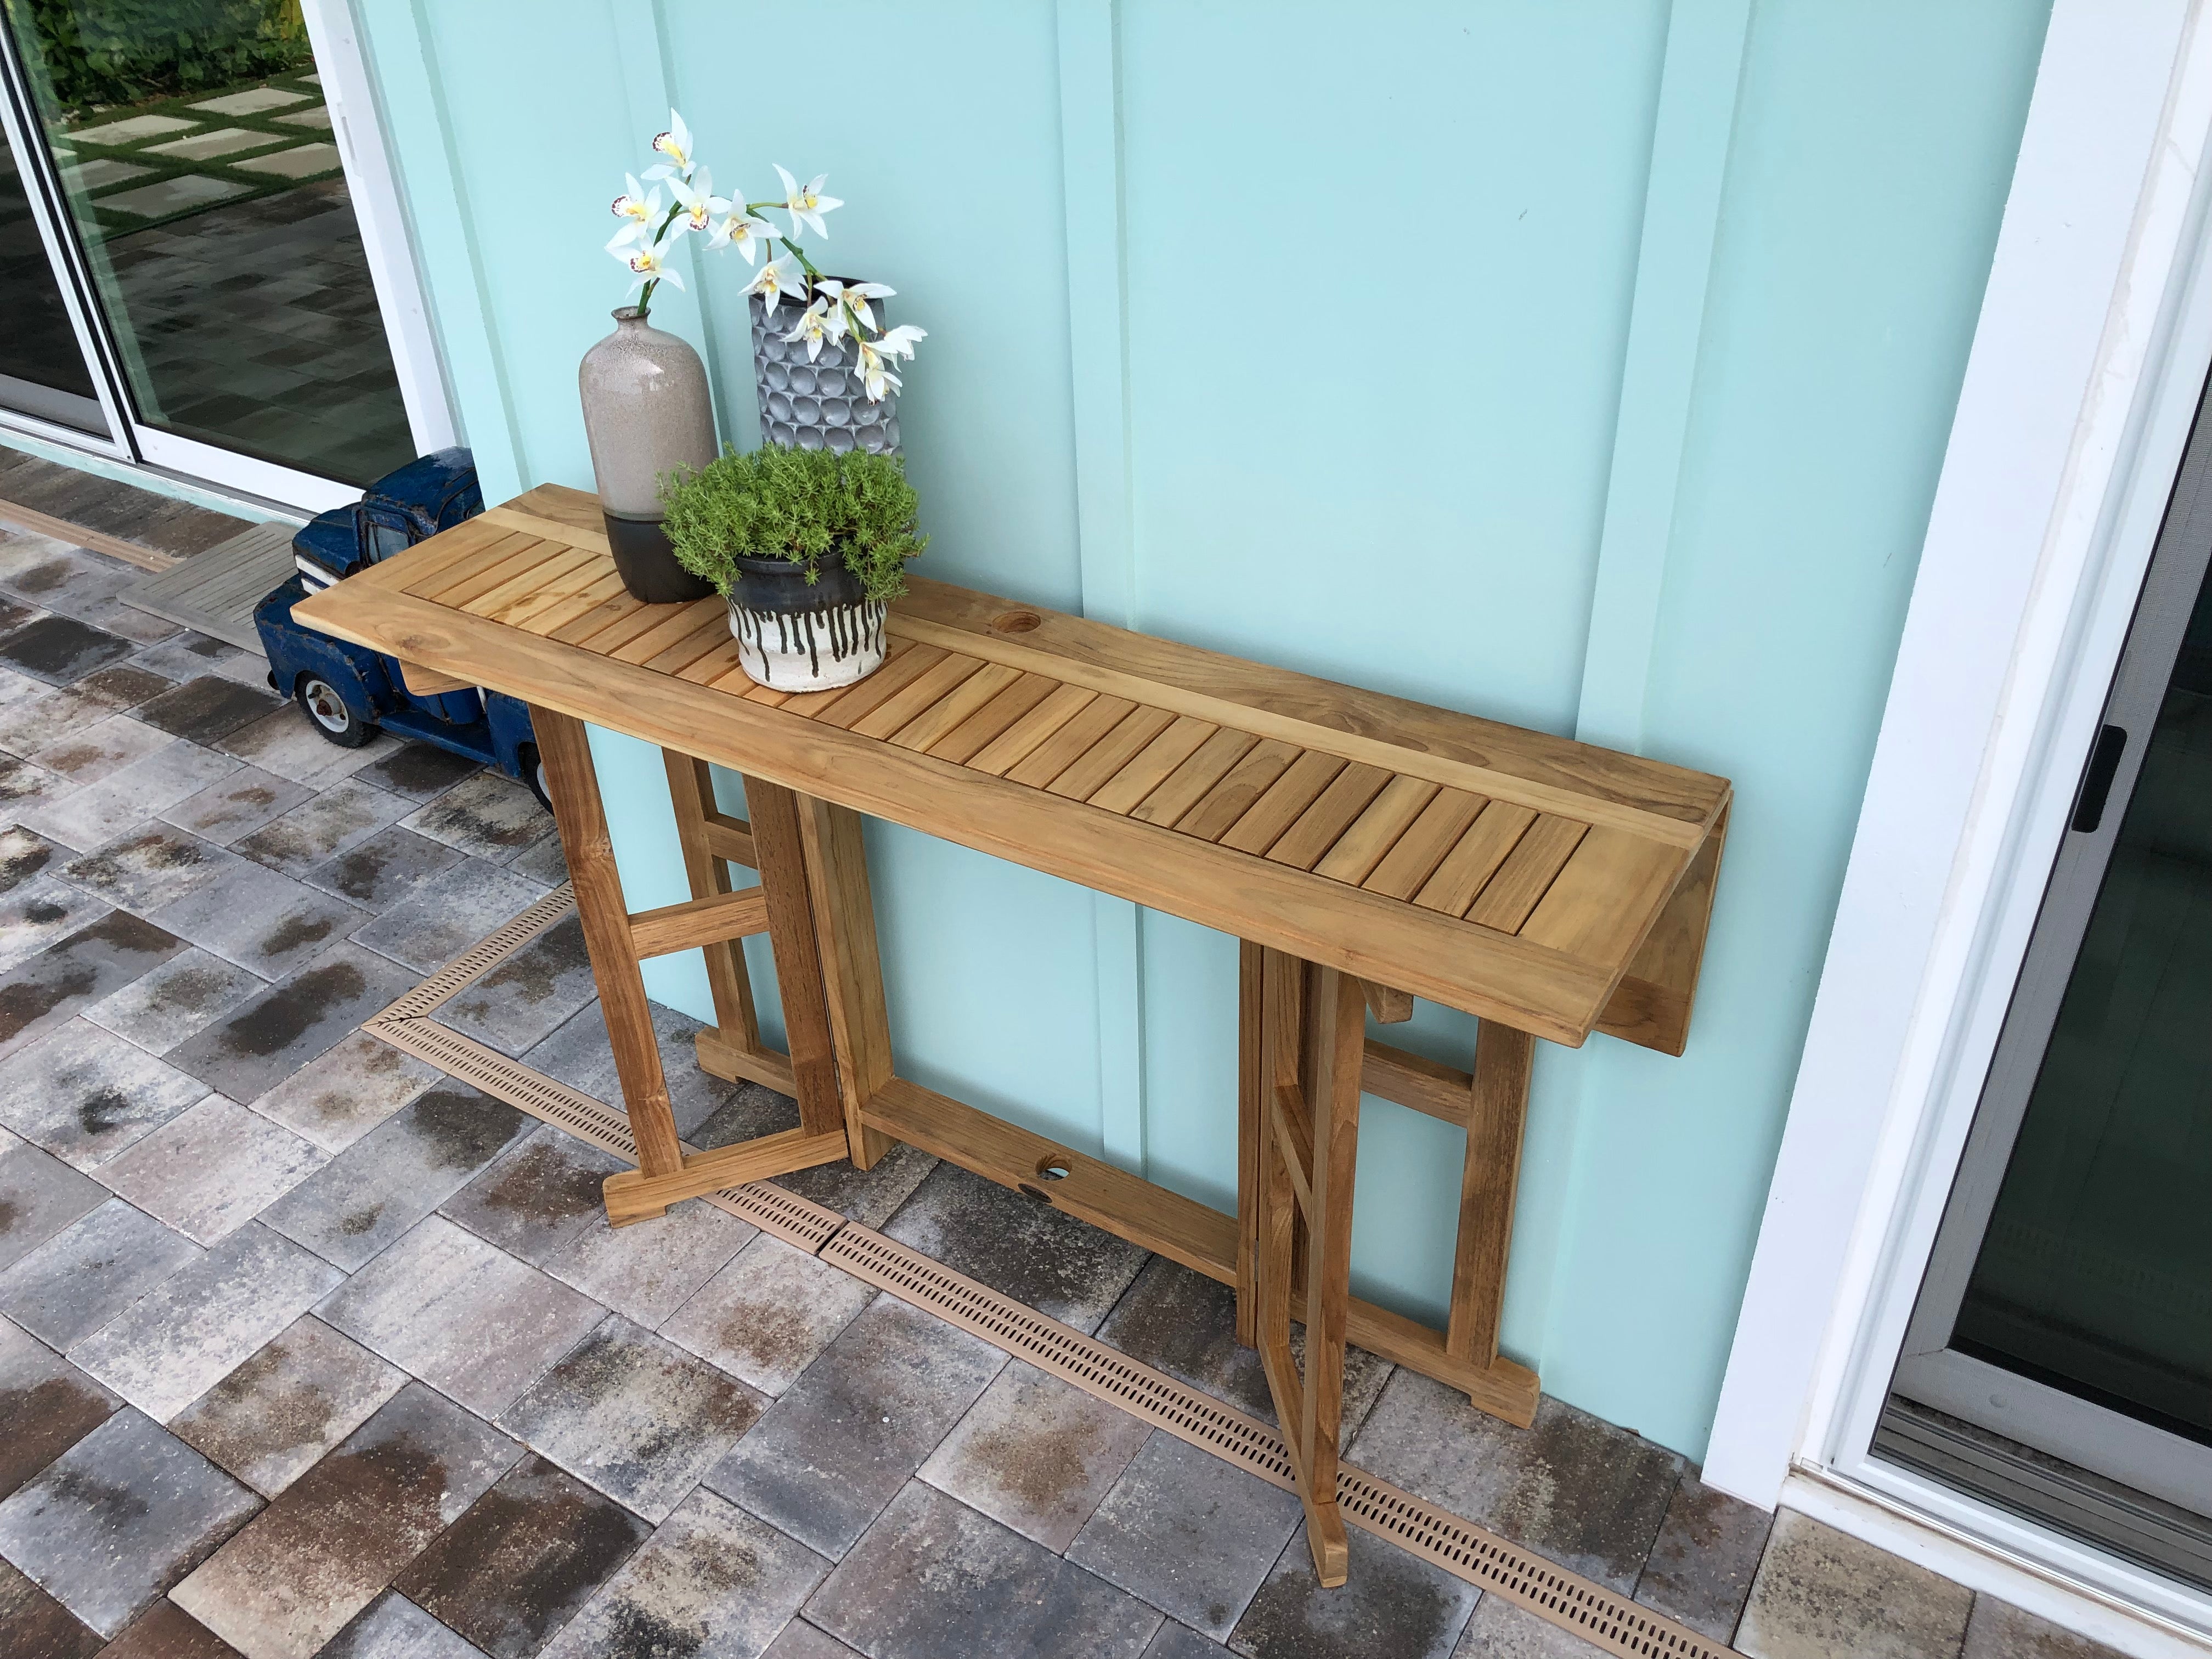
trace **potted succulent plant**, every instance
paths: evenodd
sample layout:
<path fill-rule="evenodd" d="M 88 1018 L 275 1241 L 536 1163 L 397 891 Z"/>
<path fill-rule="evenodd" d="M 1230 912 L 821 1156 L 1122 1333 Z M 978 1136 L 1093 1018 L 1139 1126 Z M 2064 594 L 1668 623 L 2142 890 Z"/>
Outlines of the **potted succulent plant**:
<path fill-rule="evenodd" d="M 754 681 L 782 691 L 814 691 L 850 684 L 880 667 L 885 654 L 884 622 L 888 604 L 905 591 L 904 564 L 927 544 L 915 530 L 916 497 L 897 456 L 857 449 L 844 453 L 773 445 L 744 455 L 731 450 L 704 468 L 678 470 L 664 484 L 665 526 L 678 562 L 726 596 L 741 665 Z"/>
<path fill-rule="evenodd" d="M 606 249 L 632 273 L 634 304 L 615 311 L 617 330 L 587 352 L 580 373 L 586 425 L 611 546 L 625 585 L 635 596 L 654 603 L 703 597 L 706 590 L 675 562 L 660 516 L 657 481 L 672 469 L 703 469 L 714 457 L 712 412 L 703 366 L 685 341 L 648 325 L 650 302 L 659 283 L 685 285 L 669 261 L 685 235 L 706 233 L 709 250 L 734 247 L 751 266 L 773 243 L 782 246 L 748 283 L 763 437 L 768 441 L 811 449 L 898 451 L 895 362 L 911 359 L 923 329 L 886 325 L 879 307 L 895 291 L 884 283 L 823 277 L 796 240 L 805 230 L 827 240 L 823 215 L 843 204 L 823 194 L 823 176 L 803 187 L 779 165 L 783 197 L 746 203 L 715 196 L 710 171 L 698 161 L 687 124 L 672 109 L 669 129 L 653 138 L 653 164 L 626 182 L 611 208 L 621 224 Z M 781 210 L 791 219 L 788 237 L 759 215 Z M 795 310 L 778 314 L 786 298 Z"/>

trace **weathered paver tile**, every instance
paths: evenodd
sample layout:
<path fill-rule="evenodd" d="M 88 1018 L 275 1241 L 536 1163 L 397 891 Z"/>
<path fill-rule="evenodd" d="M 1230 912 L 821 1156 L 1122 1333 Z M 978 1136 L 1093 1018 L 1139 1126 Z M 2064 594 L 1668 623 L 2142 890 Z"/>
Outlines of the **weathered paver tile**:
<path fill-rule="evenodd" d="M 181 683 L 210 672 L 222 673 L 229 664 L 241 663 L 252 665 L 249 683 L 261 684 L 267 666 L 264 659 L 205 635 L 185 628 L 135 657 L 129 666 L 151 671 L 172 683 Z"/>
<path fill-rule="evenodd" d="M 224 844 L 254 830 L 308 798 L 311 793 L 305 786 L 250 766 L 241 768 L 163 811 L 162 820 L 213 843 Z"/>
<path fill-rule="evenodd" d="M 604 1312 L 597 1304 L 441 1217 L 432 1215 L 359 1273 L 317 1310 L 325 1321 L 477 1413 L 498 1414 L 598 1323 Z"/>
<path fill-rule="evenodd" d="M 0 1651 L 44 1659 L 91 1659 L 106 1646 L 101 1635 L 73 1617 L 67 1609 L 5 1561 L 0 1559 Z"/>
<path fill-rule="evenodd" d="M 876 1659 L 965 1659 L 979 1654 L 1044 1654 L 1065 1651 L 1070 1632 L 1080 1632 L 1085 1655 L 1105 1659 L 1140 1656 L 1162 1620 L 1157 1610 L 920 1482 L 906 1485 L 807 1604 L 807 1620 Z"/>
<path fill-rule="evenodd" d="M 793 1618 L 763 1653 L 760 1659 L 862 1659 L 856 1650 L 800 1618 Z"/>
<path fill-rule="evenodd" d="M 103 1659 L 242 1659 L 242 1656 L 171 1601 L 162 1598 L 148 1609 L 116 1641 L 103 1650 Z"/>
<path fill-rule="evenodd" d="M 179 738 L 99 781 L 72 791 L 58 801 L 44 804 L 21 815 L 23 821 L 41 834 L 76 849 L 88 853 L 238 769 L 236 760 Z"/>
<path fill-rule="evenodd" d="M 363 842 L 413 810 L 404 799 L 348 777 L 231 843 L 236 851 L 260 863 L 296 876 Z"/>
<path fill-rule="evenodd" d="M 128 1407 L 118 1412 L 0 1505 L 0 1551 L 81 1620 L 109 1638 L 118 1634 L 154 1600 L 207 1558 L 260 1507 L 254 1495 L 148 1418 Z"/>
<path fill-rule="evenodd" d="M 37 765 L 80 785 L 96 782 L 173 741 L 170 735 L 126 714 L 114 714 L 57 738 L 26 757 Z"/>
<path fill-rule="evenodd" d="M 494 864 L 506 864 L 553 830 L 550 817 L 526 786 L 488 769 L 475 774 L 401 820 L 408 829 Z"/>
<path fill-rule="evenodd" d="M 603 1209 L 592 1227 L 565 1242 L 546 1261 L 546 1272 L 648 1329 L 659 1326 L 757 1233 L 750 1224 L 701 1201 L 676 1205 L 654 1226 L 615 1229 L 606 1223 Z"/>
<path fill-rule="evenodd" d="M 1139 1247 L 954 1164 L 939 1164 L 883 1230 L 889 1236 L 1085 1334 L 1095 1330 L 1145 1264 L 1148 1253 Z"/>
<path fill-rule="evenodd" d="M 422 1550 L 523 1455 L 523 1448 L 427 1387 L 408 1385 L 172 1592 L 172 1597 L 191 1615 L 253 1659 L 308 1659 L 374 1599 Z"/>
<path fill-rule="evenodd" d="M 69 857 L 67 851 L 21 825 L 10 824 L 0 828 L 0 894 L 8 892 Z"/>
<path fill-rule="evenodd" d="M 143 700 L 148 687 L 155 692 L 167 688 L 168 681 L 143 671 L 134 662 L 102 670 L 66 688 L 56 690 L 0 666 L 0 673 L 9 674 L 10 695 L 0 709 L 0 749 L 23 755 Z"/>
<path fill-rule="evenodd" d="M 651 1534 L 652 1528 L 623 1508 L 542 1458 L 532 1455 L 508 1471 L 400 1576 L 395 1588 L 495 1659 L 526 1659 L 578 1613 L 604 1582 Z"/>
<path fill-rule="evenodd" d="M 199 946 L 270 980 L 279 979 L 300 968 L 356 927 L 368 913 L 250 860 L 240 860 L 204 886 L 150 913 L 149 920 Z"/>
<path fill-rule="evenodd" d="M 264 988 L 266 982 L 246 969 L 194 947 L 185 948 L 131 982 L 83 1010 L 85 1018 L 153 1054 L 163 1054 Z"/>
<path fill-rule="evenodd" d="M 114 1192 L 202 1244 L 214 1244 L 327 1163 L 330 1155 L 270 1120 L 213 1093 L 100 1166 L 100 1180 Z"/>
<path fill-rule="evenodd" d="M 69 781 L 13 755 L 0 751 L 0 809 L 10 820 L 27 816 L 65 799 L 77 788 Z"/>
<path fill-rule="evenodd" d="M 557 886 L 569 878 L 569 872 L 558 834 L 547 836 L 517 856 L 509 866 L 516 873 L 533 880 L 543 882 L 550 887 Z"/>
<path fill-rule="evenodd" d="M 556 1364 L 497 1419 L 501 1426 L 579 1477 L 653 1522 L 663 1520 L 709 1468 L 759 1419 L 765 1403 L 760 1396 L 665 1341 L 614 1315 Z"/>
<path fill-rule="evenodd" d="M 1498 1533 L 1622 1594 L 1631 1593 L 1659 1529 L 1685 1462 L 1680 1455 L 1546 1395 L 1540 1399 L 1533 1427 L 1521 1430 L 1473 1408 L 1466 1398 L 1431 1378 L 1401 1369 L 1395 1371 L 1352 1448 L 1352 1460 L 1381 1478 Z"/>
<path fill-rule="evenodd" d="M 603 1656 L 636 1653 L 683 1654 L 689 1659 L 754 1659 L 789 1620 L 830 1571 L 830 1562 L 710 1492 L 696 1490 L 545 1650 L 546 1659 L 603 1659 Z"/>
<path fill-rule="evenodd" d="M 110 912 L 0 975 L 0 1060 L 13 1055 L 86 1007 L 106 998 L 185 947 L 182 940 L 126 912 Z"/>
<path fill-rule="evenodd" d="M 514 1146 L 440 1206 L 440 1212 L 534 1266 L 544 1267 L 567 1244 L 604 1224 L 604 1179 L 630 1165 L 550 1125 L 543 1125 Z"/>
<path fill-rule="evenodd" d="M 200 1247 L 120 1200 L 111 1198 L 0 1273 L 0 1312 L 53 1347 L 63 1350 L 98 1329 L 145 1293 L 204 1255 Z"/>
<path fill-rule="evenodd" d="M 1257 1352 L 1236 1340 L 1234 1290 L 1164 1257 L 1154 1256 L 1097 1330 L 1100 1340 L 1272 1425 L 1278 1419 Z M 1346 1346 L 1340 1441 L 1349 1446 L 1393 1372 L 1389 1362 L 1357 1346 Z M 1292 1327 L 1292 1354 L 1303 1363 L 1304 1327 Z"/>
<path fill-rule="evenodd" d="M 318 1659 L 484 1659 L 481 1650 L 394 1591 L 385 1590 L 322 1649 Z"/>
<path fill-rule="evenodd" d="M 122 1402 L 58 1354 L 8 1321 L 0 1321 L 0 1498 L 14 1492 L 112 1414 Z"/>
<path fill-rule="evenodd" d="M 1216 1639 L 1226 1638 L 1300 1523 L 1297 1498 L 1172 1436 L 1154 1431 L 1069 1547 L 1066 1558 Z"/>
<path fill-rule="evenodd" d="M 349 849 L 300 872 L 301 881 L 374 912 L 381 913 L 412 892 L 420 883 L 453 866 L 463 856 L 456 850 L 393 825 Z"/>
<path fill-rule="evenodd" d="M 1778 1510 L 1769 1547 L 1756 1576 L 1736 1637 L 1735 1647 L 1752 1659 L 1952 1659 L 1963 1643 L 1974 1597 L 1972 1590 L 1787 1508 Z"/>
<path fill-rule="evenodd" d="M 242 1659 L 236 1650 L 172 1602 L 163 1598 L 141 1614 L 115 1642 L 102 1650 L 102 1659 Z"/>
<path fill-rule="evenodd" d="M 1693 1469 L 1685 1469 L 1634 1592 L 1636 1601 L 1723 1643 L 1730 1639 L 1741 1615 L 1772 1523 L 1772 1515 L 1704 1485 Z"/>
<path fill-rule="evenodd" d="M 351 943 L 340 944 L 281 983 L 258 994 L 163 1056 L 234 1100 L 254 1103 L 417 982 L 416 975 Z"/>
<path fill-rule="evenodd" d="M 106 1200 L 105 1188 L 44 1151 L 11 1136 L 9 1143 L 0 1152 L 0 1270 L 3 1270 Z"/>
<path fill-rule="evenodd" d="M 502 1151 L 523 1137 L 535 1123 L 515 1109 L 457 1082 L 432 1088 L 349 1146 L 269 1207 L 264 1222 L 348 1271 L 358 1268 L 459 1189 Z"/>
<path fill-rule="evenodd" d="M 664 1005 L 653 1004 L 652 1017 L 678 1132 L 703 1148 L 773 1128 L 798 1127 L 796 1103 L 757 1085 L 732 1083 L 707 1073 L 696 1064 L 695 1039 L 702 1024 Z M 595 1000 L 522 1056 L 529 1066 L 599 1100 L 617 1103 L 622 1097 L 603 1018 Z M 719 1139 L 707 1138 L 703 1126 L 721 1113 L 748 1126 L 732 1128 Z"/>
<path fill-rule="evenodd" d="M 428 743 L 404 742 L 386 751 L 357 775 L 366 781 L 417 802 L 427 801 L 449 789 L 479 769 L 480 764 Z"/>
<path fill-rule="evenodd" d="M 782 1394 L 815 1358 L 874 1298 L 874 1289 L 830 1264 L 770 1236 L 761 1236 L 740 1250 L 660 1328 L 661 1334 L 770 1396 Z"/>
<path fill-rule="evenodd" d="M 543 896 L 544 888 L 483 860 L 469 859 L 419 884 L 410 895 L 355 931 L 352 936 L 359 942 L 426 975 L 437 969 Z"/>
<path fill-rule="evenodd" d="M 139 706 L 137 717 L 164 732 L 202 744 L 210 744 L 252 720 L 263 718 L 283 705 L 274 694 L 218 674 L 204 674 L 186 680 Z"/>
<path fill-rule="evenodd" d="M 1324 1589 L 1316 1579 L 1304 1528 L 1301 1523 L 1237 1625 L 1227 1644 L 1232 1651 L 1263 1659 L 1362 1659 L 1387 1653 L 1394 1659 L 1449 1659 L 1481 1595 L 1476 1587 L 1357 1528 L 1346 1528 L 1351 1573 L 1343 1587 Z"/>
<path fill-rule="evenodd" d="M 1171 1620 L 1164 1621 L 1144 1654 L 1143 1659 L 1222 1659 L 1229 1650 Z"/>
<path fill-rule="evenodd" d="M 1008 1364 L 922 1466 L 918 1477 L 1055 1553 L 1065 1551 L 1148 1438 L 1150 1428 L 1139 1419 L 1016 1358 Z"/>
<path fill-rule="evenodd" d="M 142 1296 L 120 1315 L 67 1350 L 68 1358 L 149 1415 L 166 1422 L 280 1332 L 340 1281 L 337 1271 L 311 1254 L 256 1223 L 247 1223 L 201 1257 Z"/>
<path fill-rule="evenodd" d="M 357 1032 L 348 1036 L 250 1103 L 252 1108 L 331 1153 L 341 1152 L 444 1078 L 436 1069 L 368 1035 Z"/>
<path fill-rule="evenodd" d="M 64 864 L 59 873 L 72 884 L 112 905 L 147 915 L 206 886 L 243 862 L 239 857 L 194 835 L 156 820 L 143 823 L 94 851 Z"/>
<path fill-rule="evenodd" d="M 1987 1595 L 1977 1595 L 1960 1659 L 2121 1659 L 2116 1650 L 2074 1633 Z"/>
<path fill-rule="evenodd" d="M 132 641 L 61 614 L 49 614 L 21 624 L 0 636 L 0 660 L 24 675 L 56 685 L 66 684 L 132 653 L 137 647 Z"/>
<path fill-rule="evenodd" d="M 209 1094 L 206 1084 L 97 1025 L 75 1019 L 0 1064 L 0 1121 L 80 1170 L 94 1170 Z"/>
<path fill-rule="evenodd" d="M 707 1478 L 707 1485 L 824 1555 L 841 1557 L 981 1393 L 1005 1363 L 1005 1355 L 987 1343 L 894 1297 L 881 1297 L 851 1323 Z"/>
<path fill-rule="evenodd" d="M 200 1395 L 168 1425 L 173 1433 L 267 1498 L 277 1495 L 391 1398 L 407 1381 L 404 1374 L 311 1316 L 304 1316 Z"/>
<path fill-rule="evenodd" d="M 1479 1604 L 1454 1655 L 1454 1659 L 1599 1659 L 1605 1651 L 1569 1631 L 1499 1597 L 1486 1596 Z"/>
<path fill-rule="evenodd" d="M 33 957 L 64 938 L 99 919 L 109 908 L 105 901 L 51 873 L 33 877 L 0 898 L 0 969 L 10 969 Z"/>
<path fill-rule="evenodd" d="M 511 1054 L 520 1055 L 590 1001 L 596 994 L 579 917 L 571 912 L 458 994 L 438 1012 L 439 1022 Z"/>
<path fill-rule="evenodd" d="M 285 705 L 216 739 L 216 746 L 228 756 L 313 789 L 325 788 L 390 753 L 392 739 L 381 737 L 358 749 L 343 749 L 321 738 L 296 708 Z"/>

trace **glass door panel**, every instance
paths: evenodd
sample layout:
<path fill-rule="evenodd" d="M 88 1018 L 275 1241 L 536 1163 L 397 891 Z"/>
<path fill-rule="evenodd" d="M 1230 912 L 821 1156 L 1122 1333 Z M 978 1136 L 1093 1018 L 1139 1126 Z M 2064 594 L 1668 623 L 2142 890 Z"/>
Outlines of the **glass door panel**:
<path fill-rule="evenodd" d="M 1875 1449 L 2182 1578 L 2212 1585 L 2212 424 L 2202 411 L 2021 976 L 1875 1440 Z"/>
<path fill-rule="evenodd" d="M 101 437 L 109 435 L 109 426 L 39 226 L 29 192 L 6 132 L 0 130 L 0 406 Z"/>
<path fill-rule="evenodd" d="M 143 428 L 347 484 L 363 484 L 414 456 L 414 447 L 317 70 L 295 0 L 143 0 L 125 9 L 101 0 L 4 0 L 4 10 L 40 129 L 59 174 L 70 218 Z"/>

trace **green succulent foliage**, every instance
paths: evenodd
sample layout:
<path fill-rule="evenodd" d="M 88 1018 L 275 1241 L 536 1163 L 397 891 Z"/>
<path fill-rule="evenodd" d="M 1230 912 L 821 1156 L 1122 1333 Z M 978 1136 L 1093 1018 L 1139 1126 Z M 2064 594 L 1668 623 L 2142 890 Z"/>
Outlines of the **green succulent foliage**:
<path fill-rule="evenodd" d="M 921 554 L 927 540 L 915 532 L 918 501 L 899 457 L 860 452 L 844 454 L 770 445 L 746 454 L 730 448 L 703 469 L 679 469 L 661 477 L 665 531 L 679 562 L 728 596 L 740 580 L 736 557 L 780 558 L 805 566 L 808 584 L 818 581 L 821 561 L 834 556 L 862 582 L 869 599 L 889 601 L 905 592 L 904 561 Z"/>

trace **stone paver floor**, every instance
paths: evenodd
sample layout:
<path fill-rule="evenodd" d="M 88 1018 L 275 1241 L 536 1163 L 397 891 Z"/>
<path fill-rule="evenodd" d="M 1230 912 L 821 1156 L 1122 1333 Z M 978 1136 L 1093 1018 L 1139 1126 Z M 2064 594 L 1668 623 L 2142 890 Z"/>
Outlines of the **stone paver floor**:
<path fill-rule="evenodd" d="M 724 1213 L 696 1202 L 616 1234 L 599 1206 L 609 1157 L 357 1032 L 361 1020 L 564 878 L 550 824 L 520 787 L 414 744 L 335 750 L 264 688 L 261 662 L 120 605 L 126 568 L 44 538 L 0 532 L 0 1652 L 16 1656 L 519 1659 L 532 1655 L 932 1659 L 986 1655 L 1558 1656 L 1597 1650 L 1360 1532 L 1347 1588 L 1315 1585 L 1293 1498 Z M 1348 1381 L 1352 1458 L 1379 1474 L 1762 1659 L 1844 1654 L 2075 1659 L 2093 1652 L 2022 1614 L 1786 1511 L 1778 1523 L 1704 1486 L 1681 1457 L 1548 1398 L 1526 1432 L 1480 1416 L 1434 1382 L 1360 1355 Z M 1221 1286 L 903 1149 L 866 1174 L 827 1165 L 787 1184 L 1246 1410 L 1268 1410 Z M 611 1060 L 574 918 L 553 927 L 447 1006 L 449 1023 L 592 1095 L 614 1098 Z M 682 1128 L 703 1145 L 778 1127 L 793 1111 L 781 1096 L 705 1077 L 687 1059 L 692 1021 L 659 1011 Z"/>

